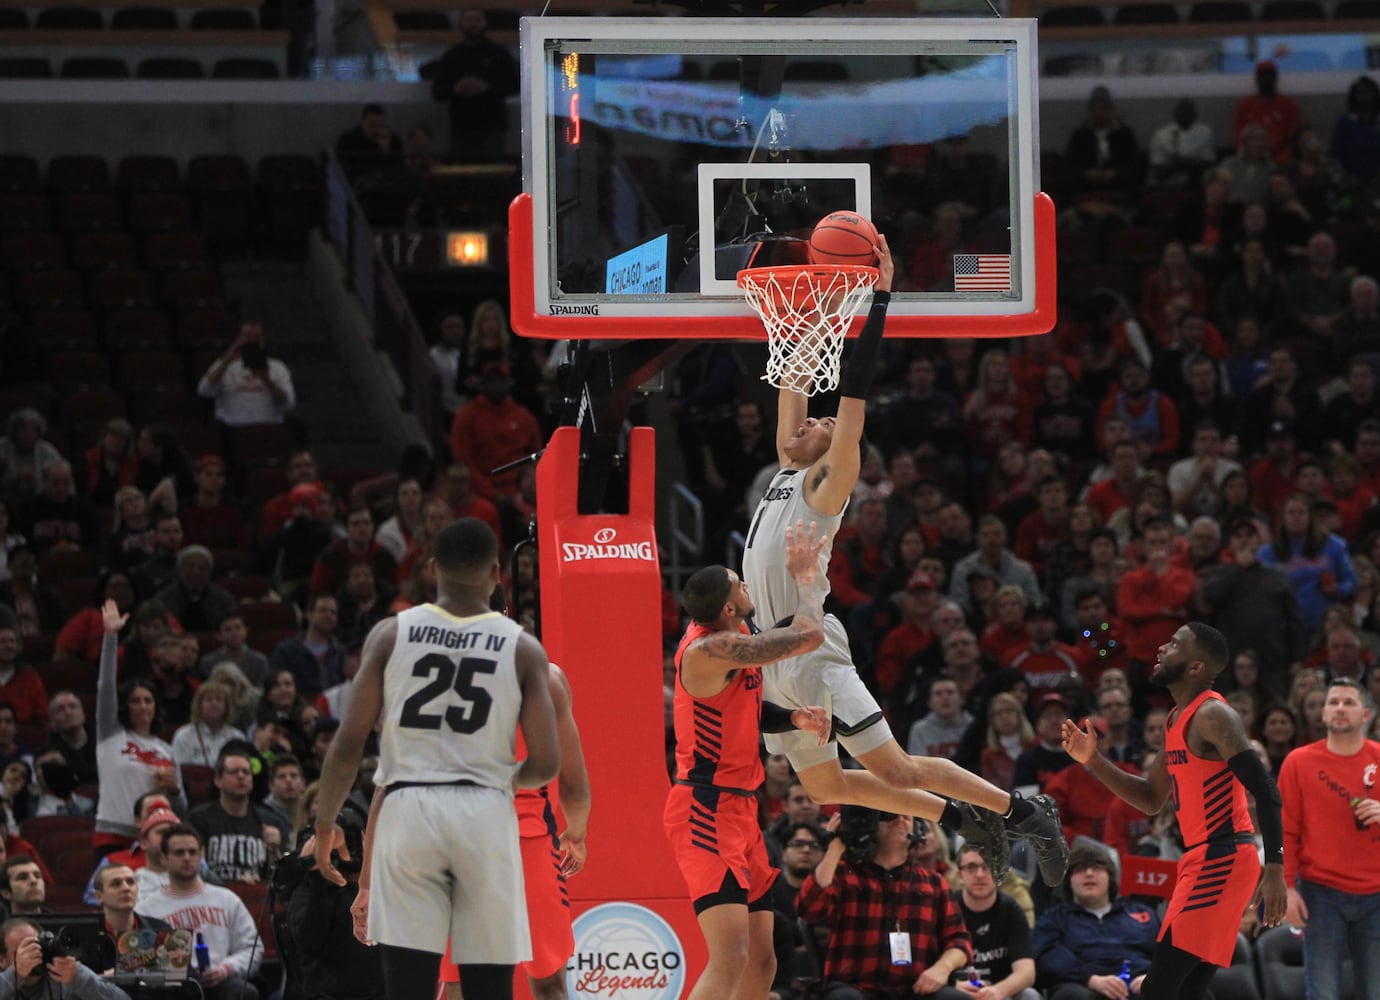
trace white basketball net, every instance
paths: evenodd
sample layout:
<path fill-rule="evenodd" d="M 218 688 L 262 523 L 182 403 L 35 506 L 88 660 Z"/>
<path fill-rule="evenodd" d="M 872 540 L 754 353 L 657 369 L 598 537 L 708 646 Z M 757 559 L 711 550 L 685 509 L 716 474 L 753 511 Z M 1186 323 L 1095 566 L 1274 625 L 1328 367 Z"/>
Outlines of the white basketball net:
<path fill-rule="evenodd" d="M 737 283 L 766 328 L 769 354 L 764 380 L 777 387 L 789 387 L 808 395 L 832 391 L 839 383 L 842 348 L 852 322 L 879 276 L 877 268 L 851 265 L 805 265 L 747 269 L 737 273 Z"/>

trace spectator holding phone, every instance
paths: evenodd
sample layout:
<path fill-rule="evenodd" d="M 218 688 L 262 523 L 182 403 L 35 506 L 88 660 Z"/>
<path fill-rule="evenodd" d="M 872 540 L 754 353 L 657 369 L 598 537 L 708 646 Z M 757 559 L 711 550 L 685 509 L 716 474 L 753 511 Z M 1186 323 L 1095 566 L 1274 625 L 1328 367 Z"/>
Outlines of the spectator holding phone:
<path fill-rule="evenodd" d="M 296 398 L 290 371 L 282 361 L 268 357 L 264 345 L 264 330 L 261 322 L 251 319 L 243 321 L 238 335 L 222 357 L 216 360 L 198 383 L 197 392 L 201 397 L 215 400 L 215 419 L 223 425 L 236 426 L 283 423 L 288 413 L 295 408 Z"/>

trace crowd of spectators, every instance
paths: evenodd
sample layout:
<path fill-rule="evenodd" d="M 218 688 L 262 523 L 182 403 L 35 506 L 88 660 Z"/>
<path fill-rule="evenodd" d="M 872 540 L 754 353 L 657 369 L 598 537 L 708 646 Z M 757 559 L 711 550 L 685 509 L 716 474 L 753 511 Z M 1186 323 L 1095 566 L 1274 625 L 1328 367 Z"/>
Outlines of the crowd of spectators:
<path fill-rule="evenodd" d="M 478 515 L 512 543 L 526 536 L 536 497 L 530 468 L 496 481 L 475 475 L 464 448 L 455 460 L 434 459 L 424 448 L 405 453 L 398 472 L 359 471 L 337 482 L 322 475 L 309 448 L 271 456 L 270 464 L 248 465 L 231 451 L 187 455 L 173 429 L 108 422 L 90 452 L 69 455 L 44 437 L 47 422 L 33 409 L 9 414 L 0 451 L 0 819 L 12 870 L 0 875 L 0 916 L 131 904 L 142 921 L 205 921 L 212 909 L 225 912 L 209 942 L 214 967 L 200 982 L 207 994 L 250 996 L 263 959 L 278 959 L 275 938 L 254 934 L 268 883 L 284 853 L 298 848 L 313 819 L 316 780 L 346 704 L 366 633 L 380 619 L 436 596 L 428 558 L 435 533 L 457 516 Z M 204 394 L 215 399 L 217 424 L 250 430 L 281 423 L 294 405 L 290 373 L 262 351 L 262 328 L 250 322 L 202 379 Z M 500 366 L 489 351 L 486 376 L 465 365 L 475 385 L 458 397 L 462 412 L 496 381 L 512 413 L 508 380 L 491 377 Z M 28 925 L 5 926 L 6 961 L 27 975 Z M 377 751 L 366 754 L 352 802 L 359 819 L 367 812 Z M 281 477 L 277 492 L 255 504 L 245 486 L 265 472 Z M 256 981 L 267 995 L 279 986 L 272 977 Z M 541 442 L 528 436 L 520 447 L 535 452 Z"/>
<path fill-rule="evenodd" d="M 1116 996 L 1123 961 L 1134 991 L 1148 964 L 1159 919 L 1152 905 L 1117 898 L 1118 857 L 1141 854 L 1175 861 L 1184 851 L 1171 806 L 1153 818 L 1132 811 L 1060 748 L 1062 721 L 1091 717 L 1103 756 L 1138 774 L 1162 748 L 1168 695 L 1146 682 L 1159 646 L 1187 619 L 1207 620 L 1226 633 L 1233 660 L 1216 685 L 1239 712 L 1273 774 L 1293 749 L 1323 737 L 1323 693 L 1334 678 L 1353 678 L 1380 699 L 1380 605 L 1376 605 L 1380 543 L 1380 323 L 1375 276 L 1380 254 L 1380 87 L 1364 76 L 1351 85 L 1336 121 L 1307 123 L 1279 88 L 1275 67 L 1260 65 L 1256 93 L 1240 101 L 1228 151 L 1217 148 L 1191 101 L 1179 101 L 1169 125 L 1143 137 L 1119 121 L 1107 89 L 1092 91 L 1088 115 L 1064 150 L 1061 231 L 1090 254 L 1107 285 L 1066 282 L 1059 324 L 1050 334 L 1012 342 L 896 341 L 868 408 L 868 449 L 850 510 L 833 546 L 828 608 L 847 625 L 857 668 L 909 752 L 948 756 L 1006 789 L 1040 789 L 1056 798 L 1074 854 L 1068 882 L 1056 898 L 1034 886 L 1030 976 L 1007 981 L 1011 994 L 1037 984 L 1053 997 Z M 825 997 L 888 996 L 925 975 L 920 956 L 899 983 L 885 962 L 888 926 L 877 931 L 877 974 L 858 968 L 865 917 L 842 888 L 835 909 L 821 905 L 818 887 L 835 876 L 819 809 L 781 761 L 771 761 L 761 801 L 769 845 L 790 875 L 778 912 L 835 928 L 822 962 Z M 716 347 L 707 351 L 676 404 L 694 418 L 679 436 L 686 475 L 722 529 L 714 544 L 745 528 L 773 459 L 769 401 L 748 391 Z M 956 983 L 973 957 L 946 959 L 943 921 L 929 929 L 935 965 Z M 1127 230 L 1150 231 L 1159 250 L 1145 262 L 1117 257 Z M 943 202 L 933 224 L 984 224 L 976 206 Z M 942 852 L 937 868 L 966 892 L 956 859 Z M 852 968 L 854 993 L 833 980 Z M 919 274 L 924 243 L 907 258 Z"/>

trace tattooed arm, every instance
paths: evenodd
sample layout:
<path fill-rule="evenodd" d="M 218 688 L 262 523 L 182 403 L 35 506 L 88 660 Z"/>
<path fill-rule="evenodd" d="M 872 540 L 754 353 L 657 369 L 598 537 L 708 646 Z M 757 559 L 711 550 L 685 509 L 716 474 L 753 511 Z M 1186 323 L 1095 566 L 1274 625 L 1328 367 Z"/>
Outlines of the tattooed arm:
<path fill-rule="evenodd" d="M 799 523 L 787 533 L 787 567 L 798 586 L 798 605 L 790 621 L 754 635 L 742 632 L 736 620 L 690 645 L 684 652 L 681 662 L 681 683 L 693 697 L 712 697 L 729 684 L 736 669 L 764 665 L 812 651 L 823 643 L 823 608 L 824 590 L 819 569 L 819 555 L 829 540 L 827 536 L 816 539 L 816 525 Z"/>

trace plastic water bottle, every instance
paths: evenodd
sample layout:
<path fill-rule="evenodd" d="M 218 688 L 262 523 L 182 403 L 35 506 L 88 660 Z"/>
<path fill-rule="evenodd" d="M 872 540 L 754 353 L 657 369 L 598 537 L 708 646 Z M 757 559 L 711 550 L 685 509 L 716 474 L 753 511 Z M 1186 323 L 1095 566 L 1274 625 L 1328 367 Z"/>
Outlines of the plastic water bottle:
<path fill-rule="evenodd" d="M 1126 987 L 1128 996 L 1130 995 L 1131 979 L 1130 964 L 1129 960 L 1123 960 L 1118 977 Z"/>
<path fill-rule="evenodd" d="M 206 972 L 211 966 L 211 961 L 208 947 L 201 932 L 197 932 L 195 940 L 195 956 L 197 967 L 200 972 Z"/>

